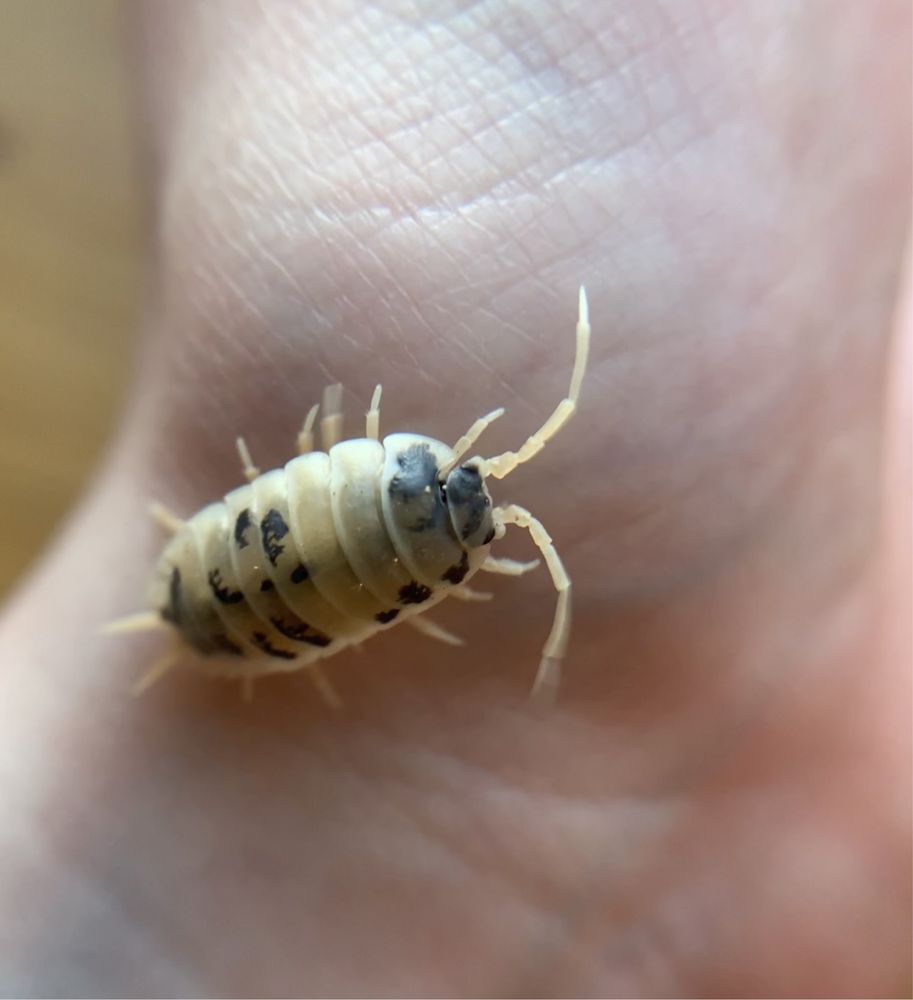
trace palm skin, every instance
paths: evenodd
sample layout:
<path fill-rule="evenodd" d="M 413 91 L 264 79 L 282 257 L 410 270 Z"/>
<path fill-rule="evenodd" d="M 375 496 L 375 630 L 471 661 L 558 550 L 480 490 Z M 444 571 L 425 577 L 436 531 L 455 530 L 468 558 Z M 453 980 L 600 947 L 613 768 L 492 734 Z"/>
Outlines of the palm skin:
<path fill-rule="evenodd" d="M 137 16 L 152 169 L 155 250 L 137 387 L 108 462 L 65 533 L 5 613 L 0 632 L 4 653 L 2 947 L 7 992 L 181 995 L 882 995 L 906 988 L 910 931 L 909 671 L 905 662 L 904 478 L 889 371 L 909 211 L 909 9 L 887 0 L 876 5 L 631 4 L 401 7 L 148 3 Z M 574 581 L 574 627 L 559 704 L 547 710 L 526 701 L 554 599 L 546 573 L 495 582 L 492 604 L 442 607 L 433 617 L 470 641 L 458 651 L 397 630 L 329 664 L 347 709 L 332 716 L 299 676 L 261 683 L 251 706 L 234 689 L 180 672 L 134 702 L 128 691 L 161 640 L 100 640 L 95 625 L 135 608 L 161 536 L 143 518 L 150 495 L 186 513 L 238 484 L 233 438 L 244 432 L 262 469 L 284 462 L 301 418 L 326 381 L 345 382 L 352 434 L 376 382 L 384 382 L 383 426 L 454 440 L 477 415 L 504 404 L 509 414 L 485 435 L 486 454 L 516 446 L 564 393 L 572 357 L 575 287 L 588 287 L 595 340 L 578 416 L 538 459 L 493 488 L 495 499 L 527 505 L 550 530 Z M 498 554 L 533 556 L 521 534 Z"/>

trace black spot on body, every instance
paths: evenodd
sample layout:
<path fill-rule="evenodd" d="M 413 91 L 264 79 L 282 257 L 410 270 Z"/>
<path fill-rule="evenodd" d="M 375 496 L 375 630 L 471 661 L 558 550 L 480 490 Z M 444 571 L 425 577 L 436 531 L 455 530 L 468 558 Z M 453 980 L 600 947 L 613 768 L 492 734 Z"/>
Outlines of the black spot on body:
<path fill-rule="evenodd" d="M 168 603 L 160 612 L 161 616 L 164 620 L 169 621 L 176 625 L 180 625 L 182 616 L 180 606 L 181 602 L 182 588 L 181 574 L 179 568 L 175 566 L 172 570 L 169 582 L 169 590 Z"/>
<path fill-rule="evenodd" d="M 441 580 L 456 585 L 460 584 L 467 574 L 469 569 L 468 553 L 464 552 L 459 563 L 451 566 L 447 569 L 441 577 Z"/>
<path fill-rule="evenodd" d="M 423 603 L 430 598 L 432 594 L 432 590 L 426 586 L 415 581 L 411 582 L 399 589 L 399 598 L 401 602 L 406 605 Z"/>
<path fill-rule="evenodd" d="M 261 582 L 259 590 L 262 592 L 269 592 L 274 590 L 274 584 L 272 580 L 268 578 L 264 578 Z"/>
<path fill-rule="evenodd" d="M 332 638 L 320 632 L 315 631 L 309 635 L 305 637 L 304 641 L 312 645 L 323 648 L 328 646 L 332 643 Z"/>
<path fill-rule="evenodd" d="M 245 548 L 249 543 L 245 533 L 251 526 L 251 518 L 249 509 L 245 509 L 240 512 L 237 518 L 234 529 L 234 539 L 238 548 Z"/>
<path fill-rule="evenodd" d="M 303 564 L 299 562 L 295 569 L 291 572 L 290 577 L 291 583 L 298 584 L 305 582 L 310 577 L 307 569 Z"/>
<path fill-rule="evenodd" d="M 375 620 L 383 624 L 393 621 L 400 613 L 399 609 L 390 609 L 392 610 L 379 612 L 375 616 Z"/>
<path fill-rule="evenodd" d="M 422 494 L 427 486 L 437 482 L 437 464 L 428 444 L 423 442 L 413 444 L 397 455 L 397 463 L 400 470 L 391 480 L 389 489 L 391 494 L 403 498 L 411 498 Z"/>
<path fill-rule="evenodd" d="M 467 465 L 453 470 L 449 476 L 446 483 L 449 506 L 458 512 L 461 540 L 465 541 L 480 530 L 488 514 L 491 502 L 484 489 L 480 473 L 475 466 Z"/>
<path fill-rule="evenodd" d="M 213 644 L 219 652 L 240 656 L 244 656 L 244 650 L 225 634 L 217 634 L 212 637 Z"/>
<path fill-rule="evenodd" d="M 391 479 L 388 488 L 389 495 L 401 514 L 398 518 L 406 529 L 413 532 L 421 532 L 433 528 L 442 521 L 444 513 L 444 499 L 438 480 L 438 469 L 436 461 L 427 443 L 415 443 L 396 456 L 399 470 Z"/>
<path fill-rule="evenodd" d="M 209 571 L 207 578 L 213 594 L 218 601 L 225 605 L 233 605 L 239 603 L 245 598 L 241 591 L 230 591 L 227 587 L 223 586 L 219 568 Z"/>
<path fill-rule="evenodd" d="M 309 631 L 309 626 L 304 622 L 299 620 L 292 622 L 287 622 L 278 617 L 270 617 L 271 624 L 282 634 L 288 638 L 298 641 L 304 641 L 305 634 Z"/>
<path fill-rule="evenodd" d="M 275 566 L 278 558 L 284 550 L 284 545 L 278 543 L 288 534 L 289 529 L 278 510 L 272 508 L 263 518 L 261 522 L 261 532 L 264 551 L 271 564 Z"/>
<path fill-rule="evenodd" d="M 293 640 L 317 646 L 324 647 L 331 643 L 332 639 L 299 619 L 291 623 L 277 617 L 271 617 L 269 621 L 285 636 Z"/>
<path fill-rule="evenodd" d="M 251 636 L 252 643 L 264 652 L 273 657 L 289 660 L 295 659 L 296 655 L 294 652 L 278 648 L 273 646 L 266 635 L 261 632 L 254 632 Z"/>

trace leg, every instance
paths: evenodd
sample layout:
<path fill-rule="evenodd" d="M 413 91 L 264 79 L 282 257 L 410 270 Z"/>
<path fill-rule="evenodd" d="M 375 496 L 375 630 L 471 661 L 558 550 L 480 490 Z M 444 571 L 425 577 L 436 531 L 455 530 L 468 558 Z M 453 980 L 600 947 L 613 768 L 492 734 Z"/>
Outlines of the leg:
<path fill-rule="evenodd" d="M 327 706 L 335 710 L 340 710 L 342 707 L 342 701 L 330 682 L 318 665 L 313 664 L 306 667 L 310 679 L 316 689 Z"/>
<path fill-rule="evenodd" d="M 420 615 L 415 615 L 405 620 L 406 623 L 425 636 L 454 646 L 460 646 L 465 645 L 464 640 L 444 629 L 440 626 Z"/>
<path fill-rule="evenodd" d="M 381 384 L 378 384 L 375 389 L 372 398 L 369 410 L 366 417 L 366 438 L 373 440 L 380 440 L 379 427 L 380 413 L 379 408 L 382 390 Z"/>
<path fill-rule="evenodd" d="M 308 454 L 314 451 L 314 437 L 313 430 L 320 404 L 316 404 L 309 410 L 297 439 L 298 454 L 303 455 Z"/>
<path fill-rule="evenodd" d="M 467 585 L 460 585 L 452 588 L 448 592 L 448 596 L 467 602 L 472 602 L 487 601 L 492 599 L 494 595 L 490 592 L 477 591 L 471 588 Z"/>
<path fill-rule="evenodd" d="M 185 522 L 157 500 L 149 503 L 149 514 L 158 525 L 171 535 L 176 534 L 183 526 Z"/>
<path fill-rule="evenodd" d="M 143 674 L 133 687 L 133 695 L 138 696 L 144 692 L 173 669 L 179 660 L 182 652 L 180 646 L 175 644 Z"/>
<path fill-rule="evenodd" d="M 152 611 L 144 611 L 108 622 L 100 628 L 99 634 L 108 635 L 130 634 L 167 628 L 168 624 L 162 619 L 158 612 Z"/>
<path fill-rule="evenodd" d="M 236 446 L 241 460 L 243 473 L 248 482 L 251 482 L 260 475 L 260 470 L 254 465 L 248 448 L 243 438 L 239 436 L 236 441 Z"/>
<path fill-rule="evenodd" d="M 503 406 L 476 420 L 467 432 L 459 438 L 453 447 L 454 457 L 450 462 L 441 469 L 440 473 L 442 477 L 446 476 L 459 462 L 489 425 L 505 414 Z"/>
<path fill-rule="evenodd" d="M 327 452 L 337 443 L 342 440 L 343 432 L 342 399 L 342 385 L 337 383 L 326 388 L 323 395 L 323 415 L 321 421 L 321 441 L 323 450 Z"/>
<path fill-rule="evenodd" d="M 537 568 L 541 564 L 538 559 L 527 562 L 518 561 L 507 558 L 499 558 L 489 555 L 481 567 L 482 570 L 491 573 L 512 576 L 520 576 Z"/>
<path fill-rule="evenodd" d="M 542 524 L 525 509 L 516 505 L 509 505 L 494 510 L 495 524 L 503 530 L 503 526 L 513 524 L 527 529 L 542 555 L 549 571 L 558 596 L 552 628 L 544 647 L 539 668 L 533 689 L 533 695 L 552 699 L 556 693 L 560 679 L 560 665 L 565 653 L 570 629 L 570 604 L 571 582 L 548 534 Z"/>
<path fill-rule="evenodd" d="M 483 462 L 480 472 L 501 480 L 519 466 L 535 457 L 544 447 L 547 442 L 559 432 L 575 413 L 581 385 L 587 364 L 590 338 L 590 329 L 586 294 L 582 285 L 579 291 L 578 321 L 576 331 L 576 356 L 568 396 L 560 402 L 555 410 L 542 427 L 529 437 L 518 452 L 509 451 Z"/>

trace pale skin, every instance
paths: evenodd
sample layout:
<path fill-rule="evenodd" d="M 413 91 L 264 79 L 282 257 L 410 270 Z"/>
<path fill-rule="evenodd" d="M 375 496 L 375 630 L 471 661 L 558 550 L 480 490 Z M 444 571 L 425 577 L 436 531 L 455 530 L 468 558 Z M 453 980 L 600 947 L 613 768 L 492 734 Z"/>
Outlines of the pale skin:
<path fill-rule="evenodd" d="M 8 608 L 2 621 L 0 896 L 4 986 L 24 994 L 281 995 L 904 995 L 910 987 L 909 348 L 909 9 L 905 3 L 489 5 L 363 12 L 333 5 L 151 3 L 137 8 L 158 246 L 140 375 L 109 460 L 67 530 Z M 346 707 L 330 713 L 302 675 L 262 682 L 248 705 L 233 686 L 176 670 L 136 700 L 129 688 L 161 648 L 162 635 L 97 637 L 98 624 L 135 610 L 163 532 L 145 514 L 151 496 L 182 517 L 239 482 L 235 437 L 243 435 L 262 470 L 286 461 L 304 415 L 327 384 L 344 383 L 346 412 L 364 415 L 382 382 L 381 433 L 402 428 L 452 442 L 481 414 L 508 409 L 484 434 L 484 456 L 514 450 L 567 390 L 574 289 L 584 280 L 597 329 L 577 415 L 534 460 L 490 488 L 496 504 L 527 507 L 549 529 L 574 585 L 574 621 L 555 707 L 530 706 L 527 693 L 556 597 L 545 571 L 491 579 L 493 601 L 442 606 L 428 618 L 467 641 L 460 649 L 399 628 L 327 667 Z M 498 558 L 528 560 L 540 553 L 514 530 L 497 547 Z"/>

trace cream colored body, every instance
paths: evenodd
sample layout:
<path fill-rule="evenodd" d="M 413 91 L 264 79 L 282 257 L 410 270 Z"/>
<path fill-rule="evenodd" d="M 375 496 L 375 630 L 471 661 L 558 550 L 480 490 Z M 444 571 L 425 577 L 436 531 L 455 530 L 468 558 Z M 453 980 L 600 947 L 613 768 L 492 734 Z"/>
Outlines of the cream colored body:
<path fill-rule="evenodd" d="M 431 638 L 454 644 L 463 642 L 421 616 L 450 595 L 470 601 L 489 598 L 466 585 L 479 570 L 518 577 L 538 565 L 491 557 L 490 546 L 511 524 L 526 529 L 541 553 L 558 595 L 552 627 L 543 650 L 534 692 L 554 694 L 569 635 L 571 582 L 544 526 L 526 509 L 513 504 L 493 507 L 484 478 L 501 479 L 537 455 L 574 415 L 587 363 L 590 332 L 586 294 L 580 288 L 575 356 L 569 391 L 548 418 L 518 449 L 489 458 L 464 458 L 490 423 L 504 413 L 501 408 L 477 420 L 452 448 L 439 441 L 415 434 L 393 434 L 379 440 L 381 386 L 377 386 L 366 419 L 364 438 L 342 441 L 341 385 L 325 390 L 320 425 L 322 451 L 314 450 L 314 426 L 319 406 L 311 408 L 298 438 L 299 456 L 282 468 L 260 475 L 242 438 L 237 444 L 248 483 L 184 521 L 155 504 L 152 514 L 172 535 L 160 558 L 148 598 L 152 610 L 110 624 L 108 632 L 132 632 L 173 624 L 180 639 L 144 676 L 136 689 L 142 691 L 179 662 L 211 674 L 250 680 L 266 674 L 307 668 L 328 702 L 338 701 L 318 669 L 317 662 L 405 621 Z M 201 655 L 185 658 L 188 646 Z"/>
<path fill-rule="evenodd" d="M 389 483 L 399 453 L 410 444 L 427 444 L 441 465 L 451 460 L 454 452 L 441 442 L 421 436 L 397 434 L 380 441 L 353 439 L 291 460 L 283 469 L 268 472 L 228 494 L 224 501 L 207 506 L 184 523 L 163 550 L 148 597 L 151 607 L 163 609 L 173 602 L 169 592 L 175 570 L 179 571 L 181 592 L 176 623 L 187 643 L 205 655 L 193 658 L 194 666 L 209 674 L 244 678 L 297 670 L 365 640 L 437 605 L 478 571 L 488 556 L 489 546 L 467 551 L 445 532 L 423 532 L 408 536 L 391 517 Z M 290 530 L 270 546 L 263 541 L 269 514 Z M 465 555 L 469 565 L 459 585 L 441 578 L 449 568 L 457 566 Z"/>

